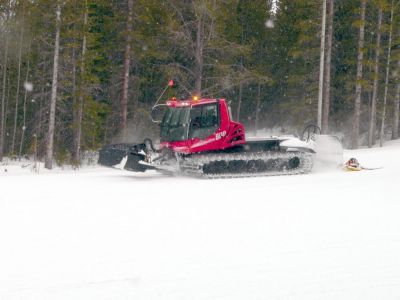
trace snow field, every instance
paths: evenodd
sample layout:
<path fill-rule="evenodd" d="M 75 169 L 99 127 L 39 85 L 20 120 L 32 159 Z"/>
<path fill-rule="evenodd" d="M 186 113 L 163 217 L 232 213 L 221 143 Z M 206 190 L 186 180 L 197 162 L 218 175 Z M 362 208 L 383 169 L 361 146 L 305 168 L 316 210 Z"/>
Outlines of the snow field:
<path fill-rule="evenodd" d="M 374 171 L 348 172 L 316 168 L 314 172 L 306 175 L 222 180 L 204 180 L 176 177 L 171 178 L 153 173 L 140 174 L 102 168 L 49 172 L 42 169 L 39 174 L 11 165 L 0 169 L 0 299 L 248 299 L 400 299 L 400 197 L 397 183 L 400 178 L 400 144 L 397 140 L 381 148 L 345 151 L 344 158 L 355 157 L 366 167 L 385 167 Z"/>

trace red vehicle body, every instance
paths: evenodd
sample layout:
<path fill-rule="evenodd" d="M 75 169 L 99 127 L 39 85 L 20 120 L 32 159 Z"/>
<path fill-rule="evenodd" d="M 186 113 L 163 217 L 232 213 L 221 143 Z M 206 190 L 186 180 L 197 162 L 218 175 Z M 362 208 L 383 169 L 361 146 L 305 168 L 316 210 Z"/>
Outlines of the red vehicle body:
<path fill-rule="evenodd" d="M 209 131 L 210 135 L 203 138 L 195 135 L 190 136 L 190 132 L 194 131 L 195 117 L 190 115 L 188 120 L 188 135 L 185 139 L 178 141 L 171 139 L 161 140 L 160 144 L 161 148 L 169 148 L 175 152 L 187 154 L 217 150 L 222 150 L 246 143 L 245 136 L 245 130 L 243 125 L 237 122 L 231 120 L 228 106 L 225 99 L 205 99 L 178 101 L 174 99 L 167 102 L 167 106 L 172 109 L 181 108 L 188 108 L 188 110 L 193 111 L 193 109 L 204 107 L 211 107 L 213 112 L 217 112 L 214 125 L 215 131 Z M 213 106 L 217 109 L 216 111 Z"/>
<path fill-rule="evenodd" d="M 246 142 L 244 125 L 232 120 L 229 107 L 225 99 L 195 99 L 179 101 L 173 98 L 164 104 L 154 105 L 152 115 L 158 111 L 158 107 L 167 108 L 161 120 L 154 121 L 160 124 L 160 138 L 159 147 L 155 147 L 150 139 L 145 139 L 141 144 L 117 144 L 104 146 L 99 152 L 99 163 L 106 166 L 114 166 L 122 164 L 125 170 L 143 172 L 147 170 L 157 170 L 162 172 L 187 174 L 214 178 L 279 174 L 296 174 L 310 171 L 312 167 L 314 150 L 308 144 L 297 139 L 284 137 L 280 138 L 275 137 L 252 139 Z"/>

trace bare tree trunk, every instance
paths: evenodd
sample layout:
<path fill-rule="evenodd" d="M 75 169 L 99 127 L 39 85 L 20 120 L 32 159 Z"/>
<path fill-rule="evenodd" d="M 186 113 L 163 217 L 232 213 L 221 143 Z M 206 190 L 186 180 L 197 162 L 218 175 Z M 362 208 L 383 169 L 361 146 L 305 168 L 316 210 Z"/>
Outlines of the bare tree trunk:
<path fill-rule="evenodd" d="M 391 2 L 391 14 L 390 19 L 389 38 L 388 42 L 387 59 L 386 67 L 385 84 L 382 114 L 381 120 L 380 137 L 380 147 L 384 146 L 383 145 L 384 139 L 384 131 L 386 114 L 386 110 L 387 98 L 389 81 L 389 77 L 391 58 L 392 37 L 393 27 L 393 19 L 394 9 L 393 0 Z"/>
<path fill-rule="evenodd" d="M 366 0 L 362 0 L 361 5 L 361 22 L 359 34 L 358 49 L 357 64 L 356 87 L 356 92 L 355 99 L 353 120 L 352 129 L 352 141 L 351 145 L 352 149 L 358 149 L 359 135 L 360 116 L 361 110 L 361 100 L 362 86 L 361 82 L 363 74 L 363 52 L 364 42 L 365 24 L 365 20 Z"/>
<path fill-rule="evenodd" d="M 46 55 L 43 55 L 43 65 L 41 83 L 41 94 L 39 102 L 38 115 L 36 129 L 37 140 L 38 156 L 41 157 L 43 156 L 42 149 L 42 143 L 44 139 L 42 138 L 45 136 L 43 128 L 44 128 L 43 123 L 43 107 L 46 106 L 45 103 L 45 92 L 46 80 L 45 76 L 46 72 Z"/>
<path fill-rule="evenodd" d="M 331 59 L 332 51 L 333 29 L 334 2 L 334 0 L 328 0 L 328 14 L 327 21 L 326 52 L 324 72 L 325 72 L 324 78 L 323 95 L 323 106 L 322 123 L 322 127 L 321 129 L 323 134 L 327 133 L 329 129 L 329 122 L 330 100 L 331 74 Z"/>
<path fill-rule="evenodd" d="M 369 117 L 371 114 L 372 100 L 372 96 L 373 84 L 370 84 L 371 90 L 367 92 L 368 102 L 368 110 L 367 112 Z M 372 61 L 375 53 L 372 52 L 374 52 L 373 50 L 375 49 L 368 49 L 368 55 L 367 59 L 368 61 Z M 368 64 L 368 74 L 373 74 L 374 65 L 372 64 Z M 374 38 L 372 34 L 371 33 L 369 42 L 372 46 Z"/>
<path fill-rule="evenodd" d="M 371 107 L 369 124 L 368 141 L 368 147 L 372 147 L 373 144 L 375 144 L 375 137 L 376 115 L 376 109 L 378 85 L 379 73 L 380 46 L 381 36 L 382 14 L 383 16 L 382 8 L 379 8 L 378 17 L 376 44 L 375 60 L 374 67 L 374 72 L 373 89 L 371 103 Z"/>
<path fill-rule="evenodd" d="M 127 117 L 128 97 L 129 83 L 130 63 L 131 59 L 132 25 L 133 17 L 133 0 L 128 0 L 128 13 L 126 25 L 126 41 L 125 50 L 123 78 L 123 84 L 121 96 L 120 101 L 120 130 L 125 138 L 126 133 Z"/>
<path fill-rule="evenodd" d="M 243 84 L 244 83 L 240 82 L 239 87 L 239 92 L 237 108 L 236 117 L 236 121 L 239 122 L 240 120 L 241 105 L 242 99 L 243 88 Z"/>
<path fill-rule="evenodd" d="M 76 48 L 74 45 L 72 48 L 72 97 L 73 105 L 72 109 L 73 121 L 73 139 L 72 160 L 72 164 L 77 165 L 79 161 L 75 158 L 78 156 L 76 152 L 76 133 L 78 124 L 77 117 L 78 113 L 77 112 L 79 105 L 77 99 L 78 95 L 77 94 L 77 67 Z M 77 1 L 78 0 L 74 0 L 74 4 L 73 8 L 74 14 L 78 14 Z M 74 23 L 73 28 L 74 33 L 76 34 L 77 28 L 76 23 Z M 73 39 L 73 45 L 77 44 L 77 39 L 75 36 Z"/>
<path fill-rule="evenodd" d="M 261 85 L 259 82 L 258 87 L 258 89 L 256 105 L 255 124 L 255 128 L 254 130 L 255 132 L 255 136 L 257 136 L 257 132 L 259 124 L 259 116 L 261 100 Z"/>
<path fill-rule="evenodd" d="M 25 89 L 23 107 L 23 120 L 22 124 L 21 137 L 19 151 L 18 155 L 21 157 L 22 153 L 23 146 L 26 128 L 26 107 L 27 95 L 29 87 L 27 86 L 30 67 L 30 62 L 28 59 L 26 75 L 25 80 Z"/>
<path fill-rule="evenodd" d="M 20 82 L 22 53 L 22 48 L 24 33 L 24 26 L 23 23 L 21 27 L 20 42 L 19 46 L 18 65 L 17 85 L 16 98 L 15 102 L 14 123 L 11 148 L 11 153 L 14 154 L 15 148 L 16 133 L 17 129 L 18 115 L 19 102 Z"/>
<path fill-rule="evenodd" d="M 319 81 L 318 103 L 318 109 L 317 124 L 321 129 L 322 125 L 322 114 L 323 92 L 324 73 L 325 61 L 325 44 L 326 22 L 326 10 L 327 0 L 321 0 L 323 1 L 322 12 L 321 33 L 320 59 Z"/>
<path fill-rule="evenodd" d="M 76 155 L 75 150 L 75 141 L 76 133 L 77 121 L 77 117 L 78 113 L 77 112 L 79 104 L 78 105 L 77 96 L 78 98 L 77 91 L 77 78 L 76 80 L 77 74 L 77 66 L 76 49 L 74 45 L 72 48 L 72 94 L 73 108 L 72 106 L 73 114 L 73 128 L 74 134 L 73 139 L 72 160 L 75 165 L 77 162 L 75 159 Z M 74 37 L 73 42 L 74 44 L 78 42 L 76 40 Z M 76 30 L 76 27 L 74 23 L 74 30 Z M 76 6 L 76 1 L 75 4 Z"/>
<path fill-rule="evenodd" d="M 58 74 L 59 64 L 58 66 L 59 58 L 60 31 L 61 23 L 61 6 L 58 2 L 56 13 L 56 34 L 54 47 L 55 47 L 54 53 L 53 74 L 52 85 L 52 89 L 50 103 L 50 110 L 48 132 L 46 144 L 45 168 L 52 169 L 53 152 L 55 121 L 56 104 L 57 98 L 58 78 Z"/>
<path fill-rule="evenodd" d="M 78 109 L 76 118 L 76 122 L 75 127 L 76 125 L 74 140 L 74 144 L 73 159 L 76 163 L 80 163 L 80 151 L 81 145 L 82 125 L 83 116 L 84 96 L 84 87 L 85 67 L 86 46 L 87 42 L 86 37 L 86 33 L 88 18 L 88 9 L 87 0 L 85 2 L 84 26 L 84 32 L 82 44 L 82 52 L 80 68 L 80 87 L 78 101 Z"/>
<path fill-rule="evenodd" d="M 7 94 L 5 104 L 5 109 L 4 126 L 5 131 L 7 128 L 8 118 L 9 104 L 11 89 L 11 87 L 10 76 L 11 78 L 10 74 L 7 78 Z M 4 152 L 10 152 L 9 146 L 8 149 L 5 148 L 6 142 L 4 145 Z M 8 133 L 5 137 L 4 135 L 4 141 L 8 141 L 7 140 Z"/>
<path fill-rule="evenodd" d="M 203 53 L 204 47 L 204 37 L 203 18 L 204 18 L 203 14 L 204 14 L 203 10 L 204 8 L 202 7 L 197 20 L 196 42 L 195 57 L 195 91 L 196 95 L 201 95 L 202 85 L 202 79 L 204 63 Z"/>
<path fill-rule="evenodd" d="M 240 117 L 242 100 L 243 90 L 243 83 L 240 79 L 239 86 L 239 92 L 237 108 L 236 117 L 236 121 L 239 122 L 240 122 Z M 241 21 L 241 41 L 242 45 L 244 41 L 244 23 L 242 19 Z M 240 70 L 243 70 L 243 56 L 241 56 L 240 59 Z"/>
<path fill-rule="evenodd" d="M 5 50 L 4 57 L 3 74 L 2 95 L 1 105 L 0 120 L 0 162 L 1 162 L 3 158 L 4 148 L 4 140 L 5 136 L 4 135 L 6 122 L 5 124 L 5 104 L 6 98 L 5 100 L 6 94 L 7 69 L 8 55 L 8 37 L 5 37 Z"/>
<path fill-rule="evenodd" d="M 396 94 L 394 102 L 394 107 L 393 124 L 392 140 L 398 139 L 399 135 L 399 122 L 400 96 L 400 83 L 398 83 L 396 87 Z"/>

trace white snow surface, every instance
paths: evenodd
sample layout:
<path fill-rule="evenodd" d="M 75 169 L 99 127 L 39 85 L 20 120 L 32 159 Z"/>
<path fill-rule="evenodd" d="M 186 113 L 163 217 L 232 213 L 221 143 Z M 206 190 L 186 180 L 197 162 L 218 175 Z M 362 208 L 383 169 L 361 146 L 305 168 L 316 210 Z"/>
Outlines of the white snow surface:
<path fill-rule="evenodd" d="M 67 170 L 31 172 L 29 168 L 10 164 L 0 168 L 0 299 L 219 299 L 400 299 L 400 198 L 399 193 L 400 165 L 400 141 L 389 142 L 382 148 L 345 151 L 344 158 L 355 157 L 366 167 L 384 167 L 379 170 L 352 172 L 316 168 L 311 174 L 290 176 L 211 180 L 177 177 L 168 177 L 154 173 L 141 174 L 99 167 Z"/>

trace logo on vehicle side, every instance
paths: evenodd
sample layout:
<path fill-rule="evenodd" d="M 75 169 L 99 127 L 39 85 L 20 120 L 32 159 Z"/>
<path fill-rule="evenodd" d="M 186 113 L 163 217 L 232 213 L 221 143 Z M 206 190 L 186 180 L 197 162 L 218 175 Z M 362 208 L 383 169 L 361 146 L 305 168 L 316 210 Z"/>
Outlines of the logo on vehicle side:
<path fill-rule="evenodd" d="M 224 131 L 217 133 L 216 134 L 216 140 L 220 140 L 221 138 L 226 136 L 226 132 L 224 129 Z"/>

